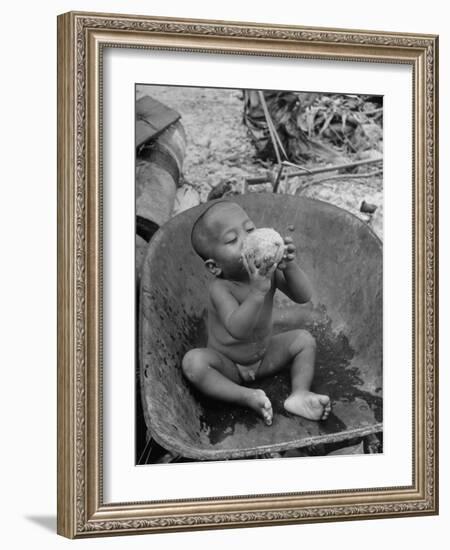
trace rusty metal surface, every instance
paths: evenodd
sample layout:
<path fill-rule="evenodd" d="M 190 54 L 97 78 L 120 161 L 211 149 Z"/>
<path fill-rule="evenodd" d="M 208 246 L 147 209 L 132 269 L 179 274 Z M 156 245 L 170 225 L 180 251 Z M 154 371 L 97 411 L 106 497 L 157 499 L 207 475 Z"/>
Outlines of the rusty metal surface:
<path fill-rule="evenodd" d="M 299 263 L 314 283 L 315 293 L 311 304 L 296 306 L 282 295 L 276 296 L 275 329 L 279 331 L 305 327 L 315 335 L 318 345 L 314 390 L 330 394 L 334 410 L 326 422 L 313 422 L 288 414 L 281 406 L 289 391 L 288 373 L 258 382 L 273 402 L 274 422 L 269 428 L 251 411 L 206 399 L 188 385 L 181 372 L 181 360 L 186 351 L 204 343 L 207 287 L 209 276 L 190 246 L 190 227 L 205 205 L 198 206 L 173 218 L 158 231 L 151 242 L 142 268 L 140 310 L 140 373 L 143 405 L 146 422 L 154 438 L 166 448 L 187 457 L 199 459 L 222 459 L 242 457 L 323 443 L 340 441 L 380 431 L 382 427 L 382 246 L 380 241 L 364 223 L 348 212 L 323 202 L 291 196 L 267 194 L 251 194 L 235 198 L 259 226 L 273 227 L 282 234 L 290 234 L 296 243 Z"/>
<path fill-rule="evenodd" d="M 156 139 L 162 132 L 172 124 L 182 117 L 178 112 L 150 96 L 146 95 L 136 101 L 136 148 L 152 139 Z"/>
<path fill-rule="evenodd" d="M 136 158 L 136 215 L 144 220 L 148 220 L 159 226 L 168 221 L 172 214 L 177 187 L 180 185 L 180 176 L 182 172 L 186 146 L 186 134 L 181 122 L 177 121 L 168 128 L 147 146 L 140 148 Z M 145 234 L 140 234 L 145 238 Z"/>

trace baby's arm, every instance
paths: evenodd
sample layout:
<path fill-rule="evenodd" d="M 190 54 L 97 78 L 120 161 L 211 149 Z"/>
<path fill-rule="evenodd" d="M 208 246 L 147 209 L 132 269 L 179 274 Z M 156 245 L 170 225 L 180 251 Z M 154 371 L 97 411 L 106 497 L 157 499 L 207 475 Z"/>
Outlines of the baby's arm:
<path fill-rule="evenodd" d="M 252 288 L 246 298 L 240 305 L 228 288 L 219 281 L 215 281 L 211 286 L 210 297 L 223 324 L 229 333 L 236 339 L 246 339 L 251 333 L 255 327 L 265 300 L 265 294 Z"/>
<path fill-rule="evenodd" d="M 273 274 L 276 268 L 276 263 L 263 275 L 255 265 L 253 258 L 247 261 L 243 259 L 249 275 L 250 282 L 249 286 L 250 290 L 248 295 L 240 305 L 226 286 L 219 280 L 215 281 L 211 286 L 210 295 L 212 301 L 224 326 L 233 337 L 237 339 L 247 339 L 251 334 L 259 320 L 259 317 L 264 304 L 266 294 L 271 289 Z"/>
<path fill-rule="evenodd" d="M 293 301 L 297 303 L 305 303 L 311 300 L 313 289 L 311 284 L 307 276 L 294 260 L 296 250 L 291 238 L 286 236 L 285 241 L 287 248 L 287 255 L 280 263 L 276 272 L 276 286 Z"/>

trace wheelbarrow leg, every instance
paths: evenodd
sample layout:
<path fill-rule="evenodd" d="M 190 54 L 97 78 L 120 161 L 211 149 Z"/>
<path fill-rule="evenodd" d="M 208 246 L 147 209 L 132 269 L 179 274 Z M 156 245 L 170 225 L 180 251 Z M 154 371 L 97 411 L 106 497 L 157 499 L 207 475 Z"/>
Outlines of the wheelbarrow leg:
<path fill-rule="evenodd" d="M 381 447 L 381 442 L 377 434 L 373 433 L 375 434 L 370 434 L 364 437 L 364 446 L 365 454 L 377 454 L 381 452 L 382 451 Z"/>

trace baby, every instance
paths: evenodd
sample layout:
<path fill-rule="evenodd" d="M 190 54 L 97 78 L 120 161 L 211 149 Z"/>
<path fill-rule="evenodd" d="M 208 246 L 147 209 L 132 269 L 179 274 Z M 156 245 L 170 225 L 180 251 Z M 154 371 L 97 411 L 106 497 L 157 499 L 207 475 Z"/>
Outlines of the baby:
<path fill-rule="evenodd" d="M 242 208 L 234 202 L 224 200 L 214 203 L 204 211 L 194 224 L 191 236 L 193 248 L 203 260 L 206 267 L 215 278 L 209 286 L 208 315 L 208 340 L 206 348 L 199 348 L 188 351 L 182 361 L 183 372 L 189 381 L 201 392 L 212 398 L 251 408 L 259 414 L 268 426 L 272 423 L 273 412 L 271 402 L 263 390 L 250 388 L 244 383 L 272 375 L 291 365 L 291 393 L 283 404 L 288 412 L 313 420 L 326 420 L 331 410 L 330 397 L 310 392 L 314 373 L 315 351 L 315 340 L 308 331 L 298 329 L 273 336 L 272 316 L 274 294 L 277 288 L 297 303 L 305 303 L 311 299 L 312 289 L 308 278 L 295 261 L 295 247 L 290 236 L 284 239 L 286 251 L 282 260 L 263 269 L 250 256 L 246 258 L 242 253 L 244 241 L 248 234 L 255 230 L 255 225 Z"/>

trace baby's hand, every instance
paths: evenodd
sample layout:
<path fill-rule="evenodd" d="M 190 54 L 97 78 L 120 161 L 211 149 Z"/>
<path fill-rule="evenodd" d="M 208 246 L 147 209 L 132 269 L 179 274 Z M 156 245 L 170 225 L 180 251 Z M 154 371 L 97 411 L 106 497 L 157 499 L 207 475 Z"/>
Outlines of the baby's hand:
<path fill-rule="evenodd" d="M 258 292 L 265 294 L 270 290 L 272 282 L 272 276 L 278 266 L 274 263 L 271 265 L 266 263 L 265 266 L 264 272 L 261 271 L 261 265 L 257 264 L 253 257 L 246 258 L 244 255 L 242 256 L 244 265 L 249 275 L 250 281 L 250 287 Z"/>
<path fill-rule="evenodd" d="M 284 241 L 286 248 L 285 253 L 282 259 L 277 266 L 280 270 L 284 271 L 295 258 L 296 256 L 296 248 L 291 237 L 287 236 L 288 237 L 284 237 Z"/>

